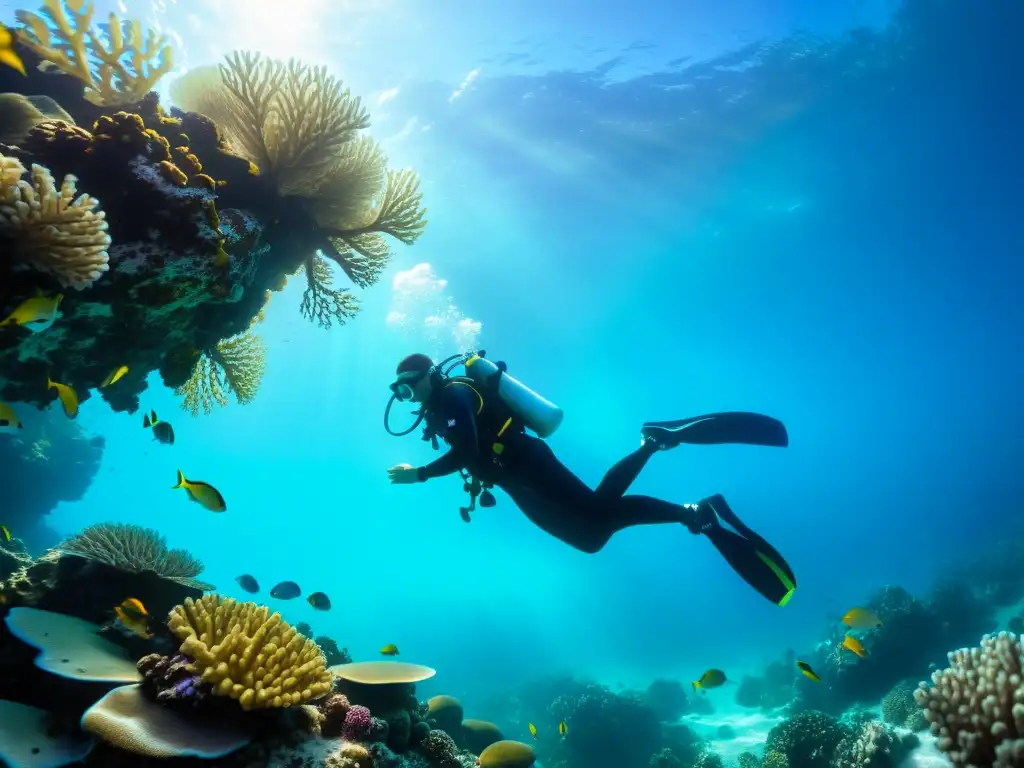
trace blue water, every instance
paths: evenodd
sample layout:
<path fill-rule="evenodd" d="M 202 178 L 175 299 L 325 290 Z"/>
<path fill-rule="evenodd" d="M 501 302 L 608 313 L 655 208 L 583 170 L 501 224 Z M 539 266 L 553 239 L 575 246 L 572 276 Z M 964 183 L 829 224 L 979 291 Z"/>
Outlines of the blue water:
<path fill-rule="evenodd" d="M 83 500 L 57 508 L 51 522 L 62 535 L 103 520 L 151 525 L 207 563 L 205 578 L 229 596 L 244 597 L 233 577 L 252 572 L 266 589 L 285 578 L 332 595 L 334 611 L 316 614 L 304 602 L 272 603 L 290 621 L 307 621 L 364 660 L 394 641 L 405 658 L 440 670 L 421 691 L 455 693 L 471 708 L 501 687 L 559 670 L 640 688 L 659 675 L 693 679 L 710 666 L 738 674 L 815 642 L 825 621 L 889 582 L 923 593 L 951 562 L 978 553 L 1015 524 L 1022 492 L 1022 367 L 1024 216 L 1024 118 L 1015 35 L 1024 20 L 1024 6 L 1014 0 L 878 2 L 744 1 L 727 9 L 711 2 L 564 3 L 374 2 L 183 2 L 127 5 L 180 37 L 179 70 L 211 62 L 238 46 L 327 65 L 365 98 L 393 166 L 411 165 L 421 174 L 431 224 L 416 246 L 401 248 L 379 285 L 361 293 L 362 312 L 344 328 L 322 331 L 299 316 L 300 280 L 273 298 L 261 331 L 268 344 L 267 374 L 255 402 L 191 419 L 154 374 L 142 403 L 174 423 L 176 447 L 151 444 L 138 415 L 112 414 L 99 397 L 85 403 L 78 421 L 108 440 L 102 469 Z M 423 465 L 436 456 L 418 437 L 391 438 L 381 419 L 397 360 L 415 350 L 441 357 L 463 350 L 480 322 L 474 341 L 567 412 L 552 448 L 589 484 L 638 443 L 641 422 L 732 409 L 763 411 L 786 421 L 790 448 L 686 447 L 655 457 L 633 490 L 685 503 L 717 492 L 791 560 L 801 587 L 785 610 L 760 599 L 726 567 L 709 544 L 679 527 L 625 530 L 597 555 L 580 554 L 534 528 L 503 495 L 466 526 L 457 513 L 465 499 L 457 479 L 390 487 L 384 469 L 402 461 Z M 228 513 L 213 515 L 171 489 L 177 470 L 216 485 L 228 500 Z"/>

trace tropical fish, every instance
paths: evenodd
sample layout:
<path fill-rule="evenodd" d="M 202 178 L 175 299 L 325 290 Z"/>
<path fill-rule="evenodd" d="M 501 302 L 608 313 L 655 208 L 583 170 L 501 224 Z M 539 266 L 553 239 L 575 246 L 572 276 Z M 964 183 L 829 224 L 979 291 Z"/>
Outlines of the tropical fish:
<path fill-rule="evenodd" d="M 842 643 L 842 647 L 852 652 L 862 658 L 866 658 L 867 653 L 863 645 L 855 638 L 849 634 L 846 634 Z"/>
<path fill-rule="evenodd" d="M 694 691 L 701 689 L 712 689 L 720 686 L 727 682 L 725 673 L 719 669 L 709 669 L 703 674 L 699 680 L 691 682 Z"/>
<path fill-rule="evenodd" d="M 876 614 L 867 608 L 855 607 L 849 611 L 843 616 L 842 621 L 848 626 L 854 629 L 869 629 L 881 626 L 882 622 Z"/>
<path fill-rule="evenodd" d="M 65 413 L 68 418 L 73 419 L 77 417 L 79 410 L 79 401 L 76 391 L 71 387 L 67 385 L 55 382 L 48 378 L 47 383 L 48 390 L 51 388 L 56 389 L 58 397 Z"/>
<path fill-rule="evenodd" d="M 804 675 L 815 683 L 820 683 L 821 679 L 813 669 L 809 663 L 802 661 L 796 661 L 796 665 L 801 672 Z"/>
<path fill-rule="evenodd" d="M 307 601 L 314 610 L 321 610 L 326 611 L 331 609 L 331 602 L 327 594 L 323 592 L 315 592 L 308 596 Z"/>
<path fill-rule="evenodd" d="M 0 402 L 0 428 L 23 429 L 22 424 L 11 407 L 5 403 Z"/>
<path fill-rule="evenodd" d="M 10 67 L 14 69 L 24 76 L 26 73 L 23 62 L 17 53 L 13 49 L 14 37 L 11 32 L 7 27 L 0 25 L 0 63 Z"/>
<path fill-rule="evenodd" d="M 568 728 L 566 722 L 564 720 L 560 722 L 558 727 L 559 735 L 563 737 L 567 736 Z"/>
<path fill-rule="evenodd" d="M 243 591 L 252 594 L 259 592 L 259 585 L 257 581 L 253 576 L 247 574 L 243 574 L 236 577 L 235 581 Z"/>
<path fill-rule="evenodd" d="M 127 598 L 119 605 L 114 608 L 115 613 L 122 624 L 138 636 L 146 639 L 151 638 L 152 634 L 149 630 L 149 614 L 142 602 L 135 598 Z"/>
<path fill-rule="evenodd" d="M 284 581 L 274 586 L 270 592 L 270 596 L 277 599 L 286 600 L 297 598 L 301 593 L 301 589 L 297 583 L 290 581 Z"/>
<path fill-rule="evenodd" d="M 380 653 L 386 656 L 395 656 L 399 655 L 399 651 L 397 645 L 393 644 L 388 644 L 381 648 Z"/>
<path fill-rule="evenodd" d="M 150 414 L 144 415 L 143 428 L 152 428 L 155 440 L 168 445 L 173 445 L 175 438 L 172 426 L 168 423 L 159 420 L 155 411 L 151 409 Z"/>
<path fill-rule="evenodd" d="M 9 530 L 6 526 L 0 525 L 0 541 L 5 542 L 9 542 L 12 540 L 12 536 Z"/>
<path fill-rule="evenodd" d="M 528 722 L 528 729 L 531 735 L 535 739 L 537 739 L 537 729 L 533 722 Z"/>
<path fill-rule="evenodd" d="M 27 299 L 17 306 L 13 312 L 0 322 L 0 327 L 8 325 L 20 325 L 36 332 L 43 330 L 51 325 L 56 320 L 59 306 L 63 298 L 63 294 L 56 294 L 55 296 L 47 297 L 40 295 Z"/>
<path fill-rule="evenodd" d="M 130 369 L 126 366 L 122 365 L 109 373 L 104 379 L 100 386 L 101 389 L 113 385 L 123 377 Z"/>
<path fill-rule="evenodd" d="M 191 499 L 210 511 L 217 512 L 226 512 L 226 503 L 222 495 L 210 484 L 200 481 L 189 481 L 179 469 L 177 473 L 178 481 L 172 489 L 184 488 Z"/>

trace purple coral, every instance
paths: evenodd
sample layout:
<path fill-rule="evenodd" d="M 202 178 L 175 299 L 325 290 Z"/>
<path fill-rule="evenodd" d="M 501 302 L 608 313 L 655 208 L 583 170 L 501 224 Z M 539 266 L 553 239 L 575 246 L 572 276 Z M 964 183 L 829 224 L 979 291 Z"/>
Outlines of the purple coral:
<path fill-rule="evenodd" d="M 325 737 L 334 738 L 341 736 L 347 715 L 351 708 L 349 700 L 342 694 L 332 694 L 317 705 L 324 718 L 321 728 L 321 732 Z"/>
<path fill-rule="evenodd" d="M 342 730 L 342 734 L 345 739 L 352 741 L 368 741 L 373 728 L 372 716 L 369 709 L 360 705 L 355 705 L 350 708 L 346 714 Z"/>

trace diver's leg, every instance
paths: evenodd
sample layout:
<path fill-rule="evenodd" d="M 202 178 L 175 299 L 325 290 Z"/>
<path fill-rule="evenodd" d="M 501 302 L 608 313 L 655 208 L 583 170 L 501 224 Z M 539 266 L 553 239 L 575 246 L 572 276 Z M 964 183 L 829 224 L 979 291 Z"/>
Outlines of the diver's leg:
<path fill-rule="evenodd" d="M 660 449 L 659 443 L 654 440 L 645 438 L 642 442 L 640 448 L 626 456 L 609 469 L 595 490 L 598 495 L 605 499 L 610 499 L 622 497 L 641 472 L 650 458 Z"/>

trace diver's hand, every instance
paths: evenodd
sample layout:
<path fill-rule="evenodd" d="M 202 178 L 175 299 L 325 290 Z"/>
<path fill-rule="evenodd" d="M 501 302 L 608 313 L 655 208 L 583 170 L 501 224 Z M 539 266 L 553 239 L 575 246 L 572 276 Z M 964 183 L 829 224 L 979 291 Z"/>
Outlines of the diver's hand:
<path fill-rule="evenodd" d="M 389 479 L 392 484 L 410 484 L 419 482 L 419 478 L 417 470 L 413 465 L 403 463 L 392 467 L 387 470 Z"/>

